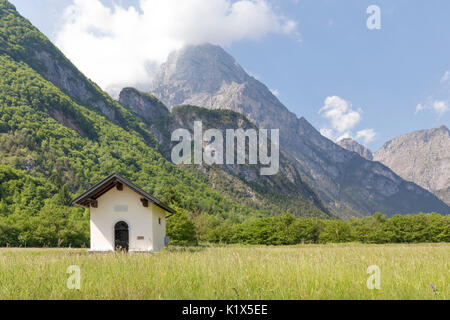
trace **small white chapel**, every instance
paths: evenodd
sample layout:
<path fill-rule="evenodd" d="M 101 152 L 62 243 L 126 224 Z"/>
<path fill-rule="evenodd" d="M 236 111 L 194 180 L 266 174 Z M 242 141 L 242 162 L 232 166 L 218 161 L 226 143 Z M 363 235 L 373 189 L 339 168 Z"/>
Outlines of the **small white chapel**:
<path fill-rule="evenodd" d="M 166 220 L 170 215 L 175 214 L 175 211 L 134 184 L 117 174 L 113 174 L 97 184 L 73 201 L 74 205 L 90 208 L 90 252 L 112 252 L 117 251 L 142 252 L 159 252 L 169 243 L 166 234 Z"/>

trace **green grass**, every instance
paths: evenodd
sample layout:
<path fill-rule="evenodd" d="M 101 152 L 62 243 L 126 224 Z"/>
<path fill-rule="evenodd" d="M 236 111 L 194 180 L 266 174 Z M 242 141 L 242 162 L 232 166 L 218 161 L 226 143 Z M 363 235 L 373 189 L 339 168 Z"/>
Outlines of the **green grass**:
<path fill-rule="evenodd" d="M 56 249 L 0 249 L 0 299 L 195 299 L 398 299 L 435 299 L 429 284 L 434 283 L 439 290 L 438 299 L 450 299 L 450 244 L 424 245 L 351 245 L 311 245 L 287 247 L 235 247 L 171 248 L 160 254 L 147 255 L 137 254 L 124 254 L 94 255 L 82 250 Z M 368 290 L 366 284 L 368 277 L 366 270 L 371 265 L 378 265 L 381 269 L 382 289 L 373 291 Z M 81 269 L 81 290 L 69 290 L 66 285 L 69 275 L 65 272 L 70 265 L 78 265 Z"/>

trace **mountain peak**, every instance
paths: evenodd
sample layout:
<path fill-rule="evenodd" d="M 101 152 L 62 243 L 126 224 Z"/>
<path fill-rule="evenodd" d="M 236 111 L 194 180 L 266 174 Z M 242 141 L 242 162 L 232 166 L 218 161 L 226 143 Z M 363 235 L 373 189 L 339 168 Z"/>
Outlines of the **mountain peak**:
<path fill-rule="evenodd" d="M 388 142 L 377 151 L 377 153 L 381 153 L 383 149 L 390 148 L 391 145 L 396 145 L 400 141 L 410 141 L 410 140 L 426 142 L 438 138 L 450 138 L 450 130 L 444 125 L 435 128 L 420 130 L 405 134 L 399 136 Z"/>
<path fill-rule="evenodd" d="M 177 51 L 171 53 L 168 58 L 167 62 L 163 64 L 155 76 L 151 91 L 162 100 L 165 104 L 171 108 L 178 105 L 185 104 L 196 104 L 197 101 L 187 101 L 191 97 L 201 93 L 202 96 L 211 95 L 221 89 L 224 84 L 243 84 L 250 78 L 241 66 L 237 63 L 235 59 L 219 46 L 207 43 L 199 45 L 188 45 Z M 168 86 L 176 89 L 176 96 L 166 89 Z M 203 105 L 207 99 L 205 101 L 201 101 Z"/>
<path fill-rule="evenodd" d="M 413 132 L 406 135 L 415 134 L 430 135 L 434 135 L 445 134 L 450 132 L 447 126 L 445 125 L 441 125 L 441 126 L 430 129 L 421 130 Z"/>
<path fill-rule="evenodd" d="M 384 145 L 374 154 L 375 160 L 381 162 L 390 168 L 407 181 L 412 181 L 425 188 L 438 194 L 440 190 L 445 190 L 450 184 L 450 130 L 444 125 L 433 129 L 417 131 L 408 134 L 402 135 L 388 142 Z M 440 198 L 450 203 L 450 192 Z"/>
<path fill-rule="evenodd" d="M 354 152 L 358 154 L 362 157 L 370 161 L 374 160 L 373 159 L 373 155 L 371 151 L 366 147 L 362 145 L 356 141 L 350 138 L 345 138 L 336 143 L 343 148 L 349 151 Z"/>
<path fill-rule="evenodd" d="M 436 129 L 440 131 L 448 132 L 450 131 L 446 125 L 443 125 L 439 127 Z"/>
<path fill-rule="evenodd" d="M 180 50 L 172 52 L 171 54 L 185 54 L 191 52 L 198 54 L 199 53 L 207 54 L 211 55 L 215 55 L 227 56 L 234 60 L 234 58 L 225 51 L 220 45 L 216 45 L 209 43 L 204 43 L 200 44 L 188 44 L 182 47 Z"/>

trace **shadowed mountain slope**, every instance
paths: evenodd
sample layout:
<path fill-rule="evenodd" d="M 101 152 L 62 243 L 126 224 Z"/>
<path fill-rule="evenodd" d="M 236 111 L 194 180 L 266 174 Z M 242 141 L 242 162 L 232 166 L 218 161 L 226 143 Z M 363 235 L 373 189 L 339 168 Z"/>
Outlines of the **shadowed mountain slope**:
<path fill-rule="evenodd" d="M 184 168 L 196 169 L 208 175 L 211 184 L 217 191 L 227 193 L 232 182 L 234 193 L 240 192 L 242 198 L 248 199 L 247 204 L 253 207 L 271 207 L 271 210 L 291 212 L 296 215 L 304 215 L 309 211 L 315 212 L 319 210 L 311 208 L 315 206 L 324 212 L 328 211 L 319 198 L 303 180 L 294 165 L 285 155 L 280 154 L 280 172 L 273 176 L 261 176 L 261 165 L 218 165 L 184 166 Z M 245 131 L 252 128 L 258 132 L 258 128 L 241 114 L 227 110 L 210 110 L 193 106 L 181 106 L 173 108 L 171 112 L 155 97 L 132 88 L 124 88 L 120 95 L 120 103 L 129 108 L 141 116 L 160 143 L 160 149 L 168 160 L 171 160 L 171 150 L 177 143 L 171 142 L 171 133 L 180 128 L 189 130 L 192 136 L 195 121 L 201 121 L 203 125 L 203 130 L 217 129 L 224 133 L 228 129 L 241 129 Z M 225 139 L 223 146 L 225 151 Z"/>

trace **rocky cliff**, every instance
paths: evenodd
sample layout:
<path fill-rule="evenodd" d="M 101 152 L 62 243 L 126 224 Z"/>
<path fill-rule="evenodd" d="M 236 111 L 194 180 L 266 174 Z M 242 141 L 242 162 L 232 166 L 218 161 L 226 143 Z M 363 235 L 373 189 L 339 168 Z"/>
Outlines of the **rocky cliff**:
<path fill-rule="evenodd" d="M 374 159 L 386 165 L 407 181 L 411 181 L 436 194 L 450 205 L 450 131 L 445 125 L 435 129 L 418 131 L 400 136 L 388 142 L 379 149 L 374 155 Z"/>
<path fill-rule="evenodd" d="M 362 157 L 366 159 L 366 160 L 373 161 L 373 155 L 371 151 L 369 149 L 350 138 L 346 138 L 348 139 L 343 139 L 337 142 L 338 145 L 347 150 L 358 154 Z"/>

